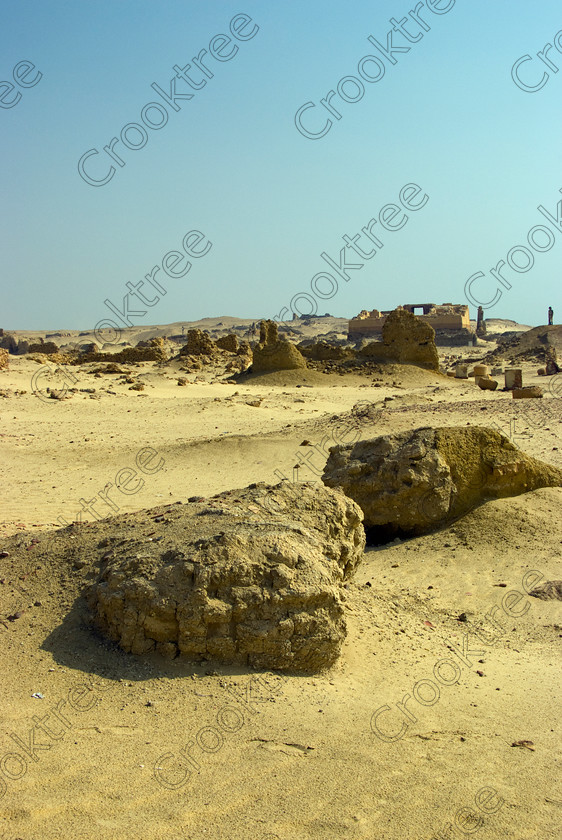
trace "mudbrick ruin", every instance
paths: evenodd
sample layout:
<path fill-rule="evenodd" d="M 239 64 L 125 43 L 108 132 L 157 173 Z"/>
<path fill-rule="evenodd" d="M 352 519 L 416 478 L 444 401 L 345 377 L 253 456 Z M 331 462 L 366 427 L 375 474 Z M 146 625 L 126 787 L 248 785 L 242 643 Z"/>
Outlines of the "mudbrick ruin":
<path fill-rule="evenodd" d="M 437 345 L 459 346 L 472 344 L 475 334 L 470 322 L 468 305 L 447 303 L 440 305 L 429 303 L 420 304 L 406 304 L 396 308 L 402 310 L 418 317 L 423 322 L 432 327 L 435 332 L 435 340 Z M 375 309 L 369 311 L 363 310 L 354 318 L 349 321 L 348 330 L 348 339 L 353 340 L 376 337 L 381 335 L 387 318 L 393 310 L 383 311 Z"/>

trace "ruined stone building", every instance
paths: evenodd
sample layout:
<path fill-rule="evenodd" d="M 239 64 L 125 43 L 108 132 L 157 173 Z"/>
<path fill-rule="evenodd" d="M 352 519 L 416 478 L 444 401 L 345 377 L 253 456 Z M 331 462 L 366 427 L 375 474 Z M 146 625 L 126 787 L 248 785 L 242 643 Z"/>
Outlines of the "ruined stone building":
<path fill-rule="evenodd" d="M 459 304 L 445 303 L 441 305 L 430 303 L 422 304 L 409 304 L 397 307 L 418 316 L 420 320 L 432 326 L 435 331 L 435 344 L 462 345 L 471 345 L 475 338 L 474 330 L 470 323 L 469 308 L 467 304 Z M 391 311 L 381 311 L 374 309 L 370 311 L 364 310 L 348 322 L 348 340 L 355 340 L 363 338 L 376 338 L 382 335 L 382 329 L 387 317 Z"/>

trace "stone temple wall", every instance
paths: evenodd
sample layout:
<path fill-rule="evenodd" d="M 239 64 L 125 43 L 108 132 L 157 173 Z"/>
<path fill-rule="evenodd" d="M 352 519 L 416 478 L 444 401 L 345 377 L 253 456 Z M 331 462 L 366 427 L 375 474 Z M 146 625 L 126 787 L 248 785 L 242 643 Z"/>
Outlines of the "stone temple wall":
<path fill-rule="evenodd" d="M 450 304 L 441 306 L 427 305 L 410 306 L 398 307 L 415 314 L 414 309 L 423 307 L 427 310 L 435 310 L 424 315 L 415 315 L 422 321 L 430 325 L 437 333 L 441 331 L 450 332 L 471 330 L 468 306 Z M 363 312 L 358 316 L 349 321 L 348 330 L 349 339 L 374 336 L 380 336 L 385 322 L 390 312 L 379 312 L 373 309 L 372 313 Z"/>

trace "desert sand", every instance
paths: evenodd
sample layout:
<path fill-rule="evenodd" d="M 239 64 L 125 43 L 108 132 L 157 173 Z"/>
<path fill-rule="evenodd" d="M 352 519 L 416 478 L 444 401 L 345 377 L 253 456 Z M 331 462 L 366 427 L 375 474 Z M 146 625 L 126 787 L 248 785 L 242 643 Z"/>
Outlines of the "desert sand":
<path fill-rule="evenodd" d="M 126 654 L 92 628 L 81 595 L 93 576 L 87 564 L 60 562 L 53 529 L 83 518 L 75 533 L 97 519 L 205 497 L 258 482 L 319 482 L 330 445 L 423 426 L 478 425 L 499 429 L 527 454 L 562 469 L 560 377 L 539 377 L 536 360 L 520 361 L 525 385 L 541 385 L 544 399 L 514 400 L 508 391 L 482 391 L 473 382 L 407 365 L 387 364 L 377 371 L 345 373 L 312 369 L 237 376 L 218 365 L 185 372 L 181 361 L 120 363 L 121 373 L 92 373 L 100 364 L 66 366 L 76 379 L 68 399 L 39 398 L 30 385 L 40 366 L 48 367 L 42 387 L 63 381 L 47 358 L 10 355 L 9 368 L 0 372 L 3 500 L 0 518 L 0 631 L 3 655 L 3 690 L 0 696 L 0 838 L 90 838 L 311 840 L 347 837 L 381 840 L 464 837 L 558 838 L 562 798 L 559 781 L 560 601 L 528 597 L 535 582 L 562 580 L 561 488 L 548 488 L 484 504 L 434 534 L 369 547 L 346 589 L 347 636 L 339 661 L 325 673 L 300 675 Z M 343 340 L 343 319 L 313 319 L 313 323 L 288 325 L 292 342 L 321 335 Z M 497 347 L 493 341 L 474 347 L 437 348 L 445 369 L 461 358 L 476 360 Z M 251 322 L 223 317 L 195 324 L 215 336 Z M 182 331 L 178 324 L 130 331 L 129 343 Z M 19 333 L 18 338 L 90 342 L 94 337 L 70 332 L 52 339 L 45 333 Z M 136 471 L 129 495 L 116 488 L 122 470 Z M 524 332 L 524 326 L 496 327 L 495 332 Z M 458 664 L 456 671 L 441 664 L 446 658 Z"/>

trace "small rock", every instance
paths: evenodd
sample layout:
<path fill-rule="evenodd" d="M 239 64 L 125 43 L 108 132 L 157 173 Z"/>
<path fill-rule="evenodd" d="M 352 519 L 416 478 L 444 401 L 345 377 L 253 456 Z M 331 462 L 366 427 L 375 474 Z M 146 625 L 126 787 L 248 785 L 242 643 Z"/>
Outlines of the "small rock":
<path fill-rule="evenodd" d="M 534 742 L 527 740 L 521 740 L 512 742 L 511 747 L 520 747 L 528 749 L 531 751 L 535 751 Z"/>
<path fill-rule="evenodd" d="M 476 378 L 476 382 L 479 388 L 483 390 L 496 390 L 498 386 L 498 381 L 485 376 L 481 376 Z"/>
<path fill-rule="evenodd" d="M 554 581 L 546 581 L 538 586 L 530 592 L 530 596 L 543 600 L 562 600 L 562 581 L 558 580 Z"/>
<path fill-rule="evenodd" d="M 539 398 L 543 398 L 543 393 L 542 389 L 538 386 L 527 386 L 529 387 L 517 388 L 513 388 L 512 393 L 513 399 Z"/>

